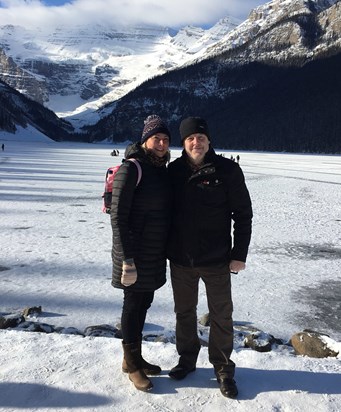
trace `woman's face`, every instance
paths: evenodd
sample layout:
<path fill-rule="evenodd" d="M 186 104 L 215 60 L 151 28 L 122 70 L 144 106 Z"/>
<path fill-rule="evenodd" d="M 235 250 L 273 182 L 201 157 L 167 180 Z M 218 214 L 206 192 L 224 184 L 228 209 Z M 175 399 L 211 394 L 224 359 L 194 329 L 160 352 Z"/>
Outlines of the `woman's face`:
<path fill-rule="evenodd" d="M 169 136 L 163 133 L 158 133 L 154 135 L 150 137 L 149 137 L 145 143 L 145 147 L 149 150 L 151 150 L 155 155 L 159 157 L 163 157 L 167 152 L 169 147 Z"/>

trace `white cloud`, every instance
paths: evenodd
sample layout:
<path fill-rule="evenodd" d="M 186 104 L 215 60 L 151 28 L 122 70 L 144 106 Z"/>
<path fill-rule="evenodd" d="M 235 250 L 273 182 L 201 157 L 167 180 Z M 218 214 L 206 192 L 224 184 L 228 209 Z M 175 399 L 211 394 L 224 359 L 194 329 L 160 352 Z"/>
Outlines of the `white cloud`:
<path fill-rule="evenodd" d="M 260 0 L 164 0 L 74 0 L 62 6 L 54 6 L 48 7 L 38 0 L 0 0 L 0 21 L 0 25 L 11 24 L 29 26 L 54 26 L 61 23 L 68 24 L 103 22 L 111 22 L 124 25 L 139 23 L 155 24 L 173 27 L 178 27 L 190 24 L 201 26 L 213 24 L 225 16 L 231 16 L 245 19 L 252 8 L 264 2 Z"/>

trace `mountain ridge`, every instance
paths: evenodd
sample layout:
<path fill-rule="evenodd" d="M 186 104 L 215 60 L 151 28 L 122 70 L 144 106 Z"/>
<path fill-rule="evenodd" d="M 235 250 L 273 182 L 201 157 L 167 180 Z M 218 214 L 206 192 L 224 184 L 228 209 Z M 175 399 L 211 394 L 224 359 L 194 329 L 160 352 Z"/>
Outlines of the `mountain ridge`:
<path fill-rule="evenodd" d="M 10 26 L 0 26 L 0 78 L 11 86 L 56 112 L 59 116 L 69 118 L 77 127 L 77 119 L 83 112 L 89 122 L 88 113 L 93 112 L 108 102 L 118 99 L 148 79 L 173 69 L 193 59 L 201 50 L 214 42 L 239 23 L 236 19 L 226 18 L 220 20 L 215 26 L 206 30 L 189 26 L 182 29 L 174 36 L 170 36 L 168 28 L 155 26 L 137 26 L 124 28 L 96 25 L 89 29 L 83 26 L 68 28 L 58 27 L 47 32 L 18 27 Z M 59 95 L 63 96 L 63 103 L 58 105 Z"/>
<path fill-rule="evenodd" d="M 156 79 L 147 81 L 137 89 L 102 110 L 101 121 L 94 127 L 85 128 L 95 140 L 101 135 L 109 136 L 114 140 L 120 140 L 129 135 L 134 136 L 138 131 L 140 118 L 152 111 L 162 114 L 169 121 L 173 133 L 177 134 L 177 125 L 185 115 L 201 115 L 213 122 L 212 128 L 220 148 L 231 147 L 250 150 L 308 151 L 341 152 L 341 144 L 337 136 L 341 131 L 341 124 L 338 114 L 341 109 L 339 96 L 341 91 L 340 76 L 340 51 L 341 13 L 340 2 L 335 2 L 328 9 L 288 15 L 282 20 L 272 24 L 264 33 L 254 35 L 246 42 L 188 66 L 168 73 Z M 309 107 L 309 114 L 304 111 Z M 267 96 L 267 101 L 261 96 Z"/>
<path fill-rule="evenodd" d="M 341 129 L 340 120 L 333 115 L 341 108 L 337 96 L 341 91 L 341 87 L 337 72 L 341 70 L 339 57 L 341 50 L 341 9 L 339 0 L 274 0 L 251 11 L 248 19 L 233 29 L 227 25 L 236 22 L 223 19 L 208 31 L 188 26 L 169 39 L 173 46 L 164 52 L 165 43 L 158 38 L 149 47 L 154 60 L 145 60 L 145 54 L 138 61 L 138 56 L 129 54 L 129 39 L 120 30 L 121 42 L 126 47 L 114 50 L 121 57 L 130 59 L 129 76 L 122 76 L 122 68 L 117 65 L 101 63 L 95 67 L 95 78 L 82 77 L 86 86 L 83 91 L 89 100 L 97 87 L 98 95 L 108 81 L 118 81 L 116 98 L 88 103 L 78 112 L 64 113 L 64 119 L 71 119 L 75 130 L 69 137 L 91 141 L 104 140 L 125 141 L 129 135 L 133 140 L 141 127 L 140 120 L 153 111 L 168 119 L 172 131 L 177 134 L 177 125 L 183 116 L 199 113 L 214 122 L 213 128 L 217 136 L 217 143 L 223 148 L 232 145 L 247 149 L 303 151 L 307 150 L 333 152 L 341 152 L 341 147 L 336 138 Z M 143 81 L 135 75 L 141 67 L 150 68 L 152 62 L 157 69 L 154 74 Z M 280 114 L 296 120 L 288 130 Z M 284 123 L 287 136 L 274 125 L 276 121 L 280 124 Z M 223 125 L 228 133 L 227 138 L 215 124 Z M 327 134 L 324 144 L 312 143 L 323 137 L 323 133 Z M 304 143 L 296 130 L 305 135 L 309 145 Z M 66 98 L 61 91 L 57 98 L 65 104 Z M 266 120 L 262 125 L 259 119 L 265 119 L 265 111 L 272 121 Z M 276 134 L 276 144 L 269 143 L 272 134 Z M 304 111 L 304 107 L 310 107 L 311 119 Z M 13 64 L 14 77 L 16 73 L 14 60 L 10 57 L 8 61 Z M 19 72 L 16 81 L 23 81 L 24 76 Z M 177 66 L 166 65 L 177 58 Z M 175 57 L 171 54 L 181 49 L 181 53 Z M 189 60 L 180 60 L 184 52 Z M 41 66 L 45 69 L 54 69 L 51 65 Z M 301 124 L 297 112 L 305 119 Z M 244 111 L 250 111 L 249 116 L 245 119 Z M 101 55 L 105 55 L 105 50 L 97 50 Z M 267 96 L 268 101 L 262 100 L 261 95 Z M 249 130 L 254 130 L 259 140 Z M 330 112 L 333 120 L 329 123 Z M 328 105 L 332 108 L 328 114 Z"/>

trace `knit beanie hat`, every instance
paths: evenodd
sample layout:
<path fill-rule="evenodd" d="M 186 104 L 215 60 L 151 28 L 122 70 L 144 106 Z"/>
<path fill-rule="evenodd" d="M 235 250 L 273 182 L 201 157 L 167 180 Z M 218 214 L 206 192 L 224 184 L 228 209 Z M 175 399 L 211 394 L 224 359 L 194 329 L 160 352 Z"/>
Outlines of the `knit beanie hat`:
<path fill-rule="evenodd" d="M 205 120 L 199 117 L 189 117 L 181 121 L 180 127 L 181 143 L 183 143 L 184 139 L 193 134 L 199 133 L 204 134 L 208 137 L 209 140 L 211 140 L 210 137 L 208 126 Z"/>
<path fill-rule="evenodd" d="M 157 115 L 150 115 L 145 119 L 144 123 L 144 127 L 141 138 L 141 142 L 142 144 L 150 137 L 158 133 L 163 133 L 169 136 L 169 140 L 171 137 L 170 133 L 166 125 L 162 119 Z"/>

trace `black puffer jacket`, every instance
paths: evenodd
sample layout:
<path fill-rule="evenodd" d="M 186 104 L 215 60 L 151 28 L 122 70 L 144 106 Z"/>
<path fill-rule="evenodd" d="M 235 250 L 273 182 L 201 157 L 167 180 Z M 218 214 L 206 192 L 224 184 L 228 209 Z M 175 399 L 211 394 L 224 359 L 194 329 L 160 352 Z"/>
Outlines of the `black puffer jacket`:
<path fill-rule="evenodd" d="M 193 171 L 188 162 L 187 154 L 183 151 L 182 156 L 171 163 L 168 168 L 172 184 L 174 197 L 173 216 L 167 253 L 169 259 L 177 264 L 188 267 L 208 267 L 229 262 L 231 259 L 245 262 L 251 237 L 252 208 L 249 193 L 246 187 L 242 171 L 237 163 L 215 154 L 214 150 L 210 148 L 204 159 L 205 164 L 198 171 Z M 234 244 L 232 248 L 231 229 L 231 218 L 234 222 Z"/>
<path fill-rule="evenodd" d="M 128 289 L 138 291 L 153 291 L 161 287 L 166 281 L 166 245 L 170 220 L 170 208 L 171 204 L 170 185 L 166 166 L 155 166 L 140 144 L 136 143 L 128 147 L 126 151 L 126 158 L 134 158 L 138 160 L 142 169 L 142 179 L 136 188 L 138 175 L 137 166 L 131 162 L 124 162 L 115 175 L 112 200 L 111 219 L 113 238 L 112 257 L 113 263 L 112 286 L 119 288 L 124 288 L 120 281 L 122 273 L 122 260 L 133 258 L 137 269 L 138 281 Z"/>

